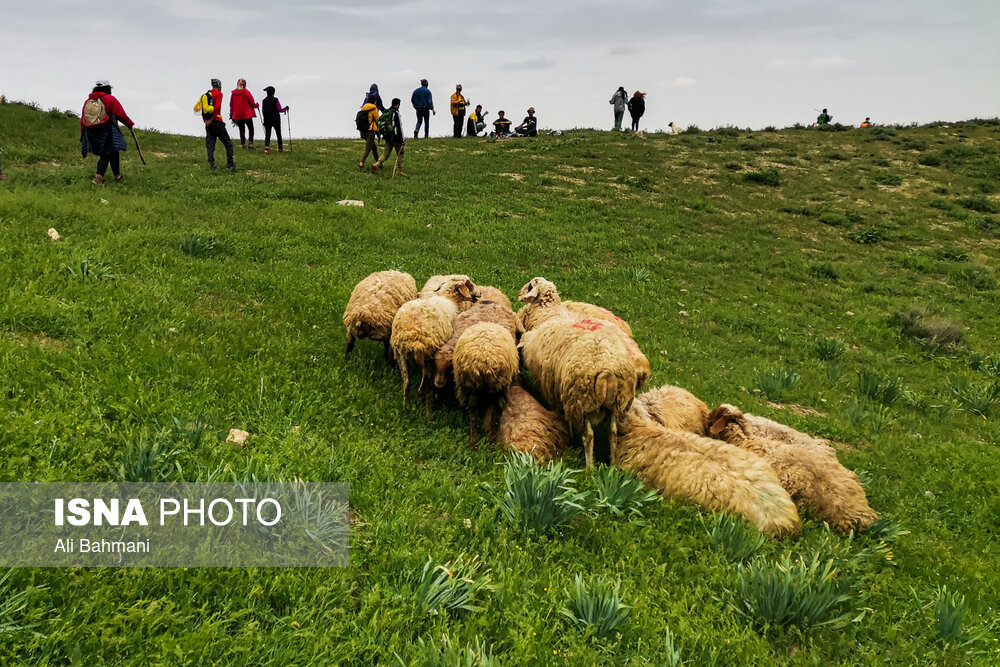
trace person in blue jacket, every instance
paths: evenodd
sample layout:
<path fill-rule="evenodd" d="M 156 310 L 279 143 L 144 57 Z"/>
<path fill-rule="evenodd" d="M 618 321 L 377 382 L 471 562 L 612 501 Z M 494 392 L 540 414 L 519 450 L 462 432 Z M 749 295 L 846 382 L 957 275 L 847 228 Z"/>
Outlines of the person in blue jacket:
<path fill-rule="evenodd" d="M 421 86 L 413 91 L 411 98 L 411 103 L 415 110 L 417 119 L 416 126 L 414 132 L 414 138 L 417 139 L 422 123 L 423 125 L 426 139 L 429 135 L 429 118 L 431 113 L 436 114 L 434 107 L 432 95 L 426 79 L 420 79 Z"/>

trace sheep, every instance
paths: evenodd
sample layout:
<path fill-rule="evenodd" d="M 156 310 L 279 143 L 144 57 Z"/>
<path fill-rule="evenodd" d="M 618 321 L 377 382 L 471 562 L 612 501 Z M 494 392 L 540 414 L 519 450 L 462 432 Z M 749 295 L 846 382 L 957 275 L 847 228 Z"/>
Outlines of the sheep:
<path fill-rule="evenodd" d="M 461 279 L 469 280 L 468 276 L 461 274 L 449 274 L 447 275 L 436 275 L 429 278 L 418 293 L 418 298 L 428 297 L 439 293 L 440 288 L 449 283 Z M 473 301 L 463 301 L 457 305 L 460 313 L 465 311 L 472 305 Z M 476 300 L 483 298 L 477 294 Z M 475 289 L 479 290 L 478 285 Z"/>
<path fill-rule="evenodd" d="M 349 359 L 357 339 L 366 338 L 383 341 L 385 357 L 390 360 L 390 338 L 392 321 L 398 309 L 403 303 L 417 298 L 415 281 L 409 274 L 393 270 L 371 273 L 355 286 L 344 312 L 343 321 L 347 331 L 347 341 L 345 355 L 345 360 Z"/>
<path fill-rule="evenodd" d="M 452 360 L 456 344 L 459 338 L 469 326 L 481 322 L 489 322 L 503 326 L 511 335 L 516 337 L 516 318 L 508 302 L 485 300 L 485 296 L 493 288 L 480 287 L 480 292 L 484 295 L 483 299 L 478 301 L 468 310 L 457 317 L 454 323 L 451 337 L 438 351 L 435 356 L 435 373 L 434 377 L 435 387 L 439 389 L 443 388 L 451 374 Z"/>
<path fill-rule="evenodd" d="M 707 421 L 709 413 L 707 405 L 687 390 L 676 386 L 665 385 L 636 396 L 636 402 L 642 404 L 653 420 L 669 429 L 689 432 L 702 436 L 707 435 Z"/>
<path fill-rule="evenodd" d="M 403 384 L 403 406 L 405 410 L 410 383 L 408 365 L 412 360 L 422 368 L 422 379 L 417 393 L 425 398 L 428 422 L 433 418 L 434 389 L 432 385 L 433 361 L 438 350 L 451 336 L 454 321 L 459 311 L 459 304 L 471 302 L 478 297 L 478 290 L 468 276 L 450 276 L 434 290 L 402 305 L 397 312 L 393 320 L 390 343 L 394 358 L 398 363 Z"/>
<path fill-rule="evenodd" d="M 454 350 L 454 375 L 457 399 L 468 412 L 470 424 L 470 448 L 475 448 L 479 435 L 480 424 L 485 422 L 488 438 L 495 439 L 499 420 L 508 389 L 519 372 L 519 356 L 513 334 L 503 326 L 488 322 L 479 322 L 468 327 L 458 340 Z"/>
<path fill-rule="evenodd" d="M 711 434 L 729 444 L 753 453 L 769 463 L 776 472 L 781 483 L 799 507 L 809 510 L 841 532 L 864 531 L 880 518 L 869 504 L 864 490 L 855 473 L 841 465 L 834 450 L 829 445 L 769 420 L 746 414 L 734 406 L 725 404 L 710 413 L 707 421 Z M 773 434 L 788 436 L 794 434 L 801 437 L 792 436 L 796 441 L 788 442 L 773 438 Z"/>
<path fill-rule="evenodd" d="M 478 285 L 481 294 L 480 301 L 491 301 L 503 304 L 513 313 L 512 303 L 508 297 L 498 288 L 491 286 L 486 286 Z"/>
<path fill-rule="evenodd" d="M 573 301 L 564 301 L 563 303 L 566 308 L 572 312 L 578 314 L 583 318 L 587 317 L 606 320 L 612 323 L 623 331 L 628 337 L 633 337 L 633 333 L 630 325 L 612 312 L 602 307 L 590 303 Z"/>
<path fill-rule="evenodd" d="M 509 389 L 505 406 L 501 414 L 498 438 L 500 444 L 505 450 L 529 453 L 540 463 L 551 461 L 565 452 L 569 445 L 569 431 L 562 419 L 555 413 L 544 408 L 531 394 L 518 384 L 514 384 Z"/>
<path fill-rule="evenodd" d="M 635 474 L 664 497 L 690 500 L 709 509 L 729 511 L 743 516 L 764 533 L 775 538 L 799 535 L 801 523 L 795 504 L 767 462 L 739 448 L 688 432 L 669 429 L 656 422 L 640 402 L 636 401 L 622 422 L 620 430 L 618 466 Z"/>
<path fill-rule="evenodd" d="M 554 284 L 543 278 L 536 277 L 522 288 L 518 300 L 527 304 L 522 310 L 528 309 L 534 327 L 523 334 L 520 345 L 524 363 L 545 401 L 564 416 L 571 430 L 582 431 L 586 464 L 589 469 L 593 464 L 594 426 L 609 417 L 611 463 L 616 462 L 617 420 L 626 413 L 633 401 L 637 384 L 636 365 L 632 358 L 627 336 L 619 329 L 604 320 L 585 319 L 577 321 L 562 304 Z"/>

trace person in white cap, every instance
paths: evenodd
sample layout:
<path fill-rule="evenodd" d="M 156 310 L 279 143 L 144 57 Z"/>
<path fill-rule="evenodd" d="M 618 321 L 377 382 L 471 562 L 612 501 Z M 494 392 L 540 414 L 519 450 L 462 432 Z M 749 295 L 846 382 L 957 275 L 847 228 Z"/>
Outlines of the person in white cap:
<path fill-rule="evenodd" d="M 105 173 L 110 165 L 116 183 L 120 183 L 122 179 L 120 167 L 120 153 L 128 147 L 118 125 L 119 121 L 131 129 L 135 123 L 129 118 L 120 102 L 111 93 L 111 87 L 108 79 L 99 79 L 84 104 L 81 116 L 81 151 L 84 158 L 91 152 L 98 157 L 97 169 L 92 182 L 96 185 L 103 186 Z"/>

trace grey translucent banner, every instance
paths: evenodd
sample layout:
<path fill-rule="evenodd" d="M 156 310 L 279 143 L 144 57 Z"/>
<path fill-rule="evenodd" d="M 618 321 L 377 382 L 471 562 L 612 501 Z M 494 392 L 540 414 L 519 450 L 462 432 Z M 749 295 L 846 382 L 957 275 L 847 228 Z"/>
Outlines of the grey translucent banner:
<path fill-rule="evenodd" d="M 339 483 L 0 483 L 0 567 L 335 567 L 348 565 L 348 485 Z"/>

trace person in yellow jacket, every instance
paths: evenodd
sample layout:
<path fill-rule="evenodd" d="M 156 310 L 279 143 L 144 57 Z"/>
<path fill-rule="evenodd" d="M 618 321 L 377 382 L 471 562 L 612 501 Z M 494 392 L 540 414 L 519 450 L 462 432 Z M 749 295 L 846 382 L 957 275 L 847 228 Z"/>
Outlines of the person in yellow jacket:
<path fill-rule="evenodd" d="M 365 147 L 363 155 L 358 167 L 361 172 L 365 169 L 365 164 L 370 153 L 375 163 L 378 159 L 378 150 L 376 144 L 378 130 L 377 123 L 379 116 L 379 112 L 373 96 L 370 94 L 367 98 L 358 115 L 358 127 L 360 135 L 365 141 Z M 367 129 L 363 129 L 362 116 L 361 112 L 367 112 L 367 121 L 368 125 Z"/>
<path fill-rule="evenodd" d="M 468 102 L 462 94 L 462 87 L 460 83 L 456 87 L 456 91 L 451 97 L 451 112 L 453 116 L 454 123 L 453 134 L 453 138 L 461 138 L 462 134 L 462 127 L 466 113 L 466 107 Z"/>

